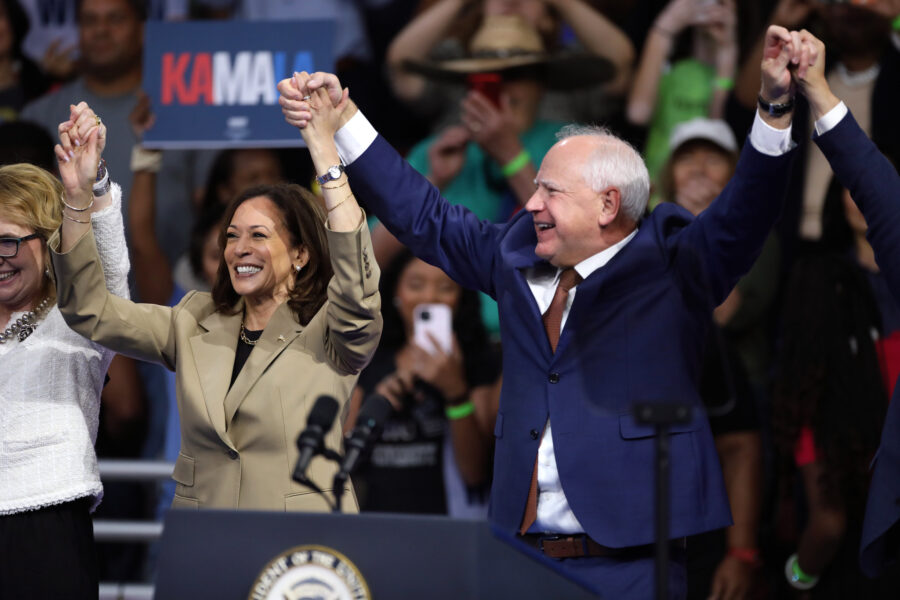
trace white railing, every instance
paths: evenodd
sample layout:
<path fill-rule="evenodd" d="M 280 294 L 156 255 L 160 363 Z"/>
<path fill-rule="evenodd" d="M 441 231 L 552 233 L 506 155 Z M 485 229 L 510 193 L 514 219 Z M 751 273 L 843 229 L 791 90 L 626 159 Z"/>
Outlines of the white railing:
<path fill-rule="evenodd" d="M 161 537 L 164 523 L 156 521 L 95 519 L 93 523 L 95 542 L 131 542 L 152 543 Z M 174 463 L 161 461 L 125 460 L 99 460 L 99 469 L 101 480 L 105 482 L 114 481 L 152 481 L 168 479 L 172 475 Z M 101 582 L 99 588 L 99 600 L 153 600 L 154 587 L 150 584 Z"/>

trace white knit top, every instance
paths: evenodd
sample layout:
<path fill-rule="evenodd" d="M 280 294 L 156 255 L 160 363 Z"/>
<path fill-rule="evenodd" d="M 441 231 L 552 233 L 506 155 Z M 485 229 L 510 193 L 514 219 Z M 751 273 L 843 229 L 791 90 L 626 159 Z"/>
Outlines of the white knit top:
<path fill-rule="evenodd" d="M 97 436 L 100 396 L 107 370 L 114 353 L 84 338 L 68 328 L 55 304 L 38 324 L 34 332 L 22 342 L 12 341 L 0 345 L 0 371 L 3 383 L 0 387 L 0 515 L 32 510 L 88 496 L 94 497 L 93 509 L 99 504 L 103 491 L 99 476 L 94 444 Z M 127 279 L 129 263 L 121 210 L 121 187 L 112 184 L 112 205 L 92 215 L 93 228 L 108 288 L 114 294 L 124 297 L 129 295 Z M 22 315 L 16 312 L 8 323 L 0 324 L 0 331 Z"/>

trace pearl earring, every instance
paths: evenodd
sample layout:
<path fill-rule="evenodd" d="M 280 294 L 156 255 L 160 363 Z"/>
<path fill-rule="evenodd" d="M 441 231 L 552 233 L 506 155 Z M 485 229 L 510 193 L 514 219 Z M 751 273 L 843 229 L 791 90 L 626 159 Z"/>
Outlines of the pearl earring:
<path fill-rule="evenodd" d="M 295 269 L 298 274 L 300 273 L 303 267 L 303 265 L 295 265 Z"/>

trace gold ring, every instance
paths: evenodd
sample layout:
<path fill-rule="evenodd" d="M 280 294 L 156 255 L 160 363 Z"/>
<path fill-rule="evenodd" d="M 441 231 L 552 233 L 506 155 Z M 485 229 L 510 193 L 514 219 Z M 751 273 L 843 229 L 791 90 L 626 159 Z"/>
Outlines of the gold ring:
<path fill-rule="evenodd" d="M 102 121 L 98 114 L 97 116 L 95 113 L 95 117 L 97 126 L 100 126 L 102 123 Z"/>

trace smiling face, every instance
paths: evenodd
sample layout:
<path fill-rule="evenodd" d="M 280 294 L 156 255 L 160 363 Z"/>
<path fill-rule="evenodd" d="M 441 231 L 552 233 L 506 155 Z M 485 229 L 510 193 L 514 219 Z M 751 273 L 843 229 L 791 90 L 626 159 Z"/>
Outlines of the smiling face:
<path fill-rule="evenodd" d="M 294 248 L 283 223 L 283 216 L 273 202 L 264 196 L 256 196 L 245 201 L 238 206 L 226 231 L 226 241 L 224 256 L 233 288 L 238 295 L 254 300 L 274 300 L 279 303 L 286 301 L 295 279 L 295 265 L 305 265 L 308 259 L 308 252 L 303 248 Z"/>
<path fill-rule="evenodd" d="M 610 215 L 604 212 L 603 196 L 609 190 L 594 191 L 586 178 L 586 157 L 590 157 L 597 151 L 597 141 L 587 136 L 573 136 L 565 139 L 553 146 L 545 156 L 536 178 L 537 189 L 524 207 L 533 215 L 537 239 L 536 254 L 557 267 L 571 267 L 606 248 L 601 234 L 601 225 L 607 223 Z"/>
<path fill-rule="evenodd" d="M 47 264 L 45 245 L 41 238 L 20 242 L 17 256 L 0 258 L 0 304 L 5 314 L 33 309 L 42 298 L 46 281 L 44 274 Z M 0 237 L 22 237 L 35 233 L 33 230 L 11 221 L 7 218 L 0 217 Z"/>
<path fill-rule="evenodd" d="M 446 304 L 454 313 L 459 302 L 462 291 L 459 285 L 455 282 L 441 270 L 415 257 L 404 267 L 398 280 L 395 292 L 395 299 L 396 307 L 408 336 L 411 340 L 413 323 L 413 309 L 420 304 L 429 303 Z"/>
<path fill-rule="evenodd" d="M 677 150 L 672 159 L 672 177 L 676 202 L 695 216 L 707 208 L 727 184 L 734 171 L 734 162 L 726 151 L 711 143 L 701 140 L 694 140 L 686 143 Z"/>

